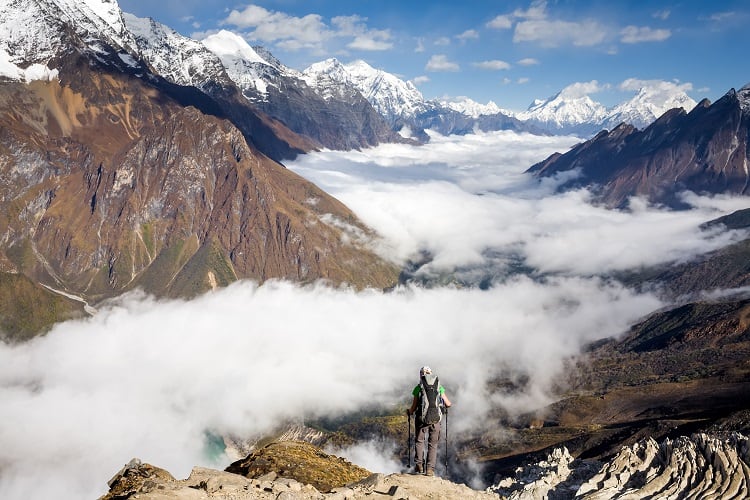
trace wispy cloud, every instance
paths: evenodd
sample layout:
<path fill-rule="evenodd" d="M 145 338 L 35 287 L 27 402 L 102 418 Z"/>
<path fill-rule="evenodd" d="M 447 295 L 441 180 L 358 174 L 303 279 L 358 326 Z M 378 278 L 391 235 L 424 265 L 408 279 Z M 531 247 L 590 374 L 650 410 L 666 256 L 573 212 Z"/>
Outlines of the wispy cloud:
<path fill-rule="evenodd" d="M 460 70 L 460 66 L 456 63 L 449 60 L 447 56 L 442 54 L 432 55 L 427 64 L 425 70 L 433 72 L 456 72 Z"/>
<path fill-rule="evenodd" d="M 472 63 L 475 67 L 486 70 L 506 70 L 511 68 L 510 64 L 504 61 L 500 60 L 490 60 L 486 61 Z"/>
<path fill-rule="evenodd" d="M 512 28 L 513 24 L 513 20 L 511 16 L 505 15 L 498 15 L 498 16 L 489 22 L 488 22 L 486 26 L 493 29 L 508 29 Z"/>
<path fill-rule="evenodd" d="M 367 18 L 356 15 L 332 17 L 329 25 L 322 16 L 317 14 L 310 14 L 300 17 L 290 15 L 283 12 L 269 10 L 258 5 L 249 5 L 241 10 L 233 9 L 221 23 L 243 30 L 249 29 L 245 36 L 249 39 L 275 45 L 285 50 L 296 51 L 305 49 L 323 53 L 328 49 L 327 44 L 335 39 L 351 39 L 345 46 L 351 50 L 373 51 L 390 50 L 393 46 L 390 30 L 371 29 L 367 25 Z"/>
<path fill-rule="evenodd" d="M 611 85 L 605 84 L 601 84 L 596 80 L 592 80 L 587 82 L 575 82 L 566 86 L 566 87 L 561 90 L 560 94 L 569 98 L 574 99 L 587 96 L 605 91 L 609 89 Z"/>
<path fill-rule="evenodd" d="M 598 45 L 606 40 L 607 32 L 605 27 L 596 21 L 592 20 L 576 21 L 551 20 L 547 19 L 531 19 L 518 22 L 516 26 L 513 39 L 514 42 L 536 42 L 545 47 L 556 47 L 569 44 L 576 46 L 591 46 Z"/>
<path fill-rule="evenodd" d="M 515 23 L 513 38 L 515 43 L 527 42 L 536 43 L 545 47 L 557 47 L 571 44 L 575 46 L 593 46 L 602 43 L 607 37 L 607 28 L 596 20 L 589 19 L 577 20 L 571 20 L 551 19 L 548 13 L 546 1 L 534 1 L 527 10 L 517 9 L 512 13 L 498 16 L 488 23 L 488 27 L 496 29 L 511 29 Z"/>
<path fill-rule="evenodd" d="M 439 46 L 447 46 L 451 45 L 451 39 L 448 37 L 445 36 L 437 38 L 434 42 L 434 45 Z"/>
<path fill-rule="evenodd" d="M 640 27 L 631 25 L 624 28 L 620 31 L 621 37 L 621 42 L 631 44 L 647 42 L 658 42 L 666 40 L 671 37 L 671 31 L 668 29 L 656 29 L 648 27 Z"/>
<path fill-rule="evenodd" d="M 473 29 L 469 29 L 458 35 L 455 35 L 457 39 L 464 42 L 468 40 L 475 40 L 480 38 L 478 31 Z"/>
<path fill-rule="evenodd" d="M 658 89 L 662 90 L 667 94 L 673 94 L 680 91 L 685 92 L 690 92 L 693 88 L 692 83 L 686 82 L 687 83 L 672 82 L 660 80 L 648 80 L 633 78 L 628 78 L 619 84 L 618 88 L 623 91 L 637 91 L 643 88 Z"/>
<path fill-rule="evenodd" d="M 331 24 L 337 28 L 336 36 L 351 37 L 355 38 L 351 42 L 347 44 L 347 47 L 354 50 L 376 51 L 389 50 L 394 46 L 391 41 L 391 34 L 389 30 L 369 29 L 366 24 L 367 19 L 356 15 L 350 16 L 338 16 L 331 19 Z"/>
<path fill-rule="evenodd" d="M 413 83 L 418 86 L 428 82 L 431 81 L 429 77 L 425 75 L 421 75 L 416 77 L 412 79 L 412 83 Z"/>
<path fill-rule="evenodd" d="M 527 10 L 517 9 L 509 14 L 498 16 L 488 23 L 488 27 L 498 29 L 514 29 L 513 38 L 514 43 L 534 43 L 544 47 L 552 48 L 570 45 L 580 47 L 594 47 L 614 40 L 612 33 L 619 33 L 621 42 L 628 44 L 663 41 L 671 37 L 670 29 L 631 25 L 620 28 L 613 28 L 594 18 L 572 19 L 553 18 L 548 11 L 546 1 L 534 1 Z M 653 13 L 652 17 L 662 20 L 667 20 L 672 12 L 665 9 Z"/>
<path fill-rule="evenodd" d="M 286 48 L 290 50 L 296 50 L 304 48 L 322 49 L 324 42 L 333 36 L 333 32 L 323 20 L 322 16 L 313 13 L 302 17 L 296 17 L 280 12 L 271 11 L 256 5 L 250 5 L 241 10 L 232 10 L 223 23 L 242 29 L 253 29 L 248 34 L 248 38 L 268 43 L 283 42 Z"/>
<path fill-rule="evenodd" d="M 533 58 L 524 58 L 520 60 L 519 59 L 518 64 L 522 66 L 529 66 L 536 65 L 540 64 L 538 60 Z"/>
<path fill-rule="evenodd" d="M 420 53 L 425 52 L 426 48 L 425 50 L 424 39 L 422 38 L 417 38 L 416 41 L 415 53 Z"/>
<path fill-rule="evenodd" d="M 712 14 L 705 19 L 712 22 L 719 23 L 723 22 L 736 16 L 736 12 L 732 11 L 726 11 L 722 12 L 717 12 Z"/>

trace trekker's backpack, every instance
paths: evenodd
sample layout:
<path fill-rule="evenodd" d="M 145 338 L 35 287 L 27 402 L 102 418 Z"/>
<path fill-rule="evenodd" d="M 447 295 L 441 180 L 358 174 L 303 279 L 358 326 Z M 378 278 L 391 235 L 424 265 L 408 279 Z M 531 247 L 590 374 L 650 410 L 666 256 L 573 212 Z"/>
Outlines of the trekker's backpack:
<path fill-rule="evenodd" d="M 421 407 L 420 418 L 422 424 L 427 425 L 435 424 L 440 422 L 442 417 L 438 377 L 434 375 L 426 375 L 421 377 L 420 381 L 421 391 L 420 397 L 421 399 L 420 403 Z"/>

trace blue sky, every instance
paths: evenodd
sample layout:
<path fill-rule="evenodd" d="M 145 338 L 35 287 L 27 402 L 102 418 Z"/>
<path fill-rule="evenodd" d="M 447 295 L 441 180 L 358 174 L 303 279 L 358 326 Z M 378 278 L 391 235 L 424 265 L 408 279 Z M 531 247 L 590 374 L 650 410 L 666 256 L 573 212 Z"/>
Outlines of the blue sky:
<path fill-rule="evenodd" d="M 226 0 L 118 0 L 122 10 L 143 17 L 152 17 L 184 34 L 198 39 L 218 29 L 228 29 L 244 36 L 250 43 L 266 46 L 286 65 L 300 70 L 314 62 L 333 56 L 344 62 L 362 58 L 374 66 L 415 82 L 426 98 L 467 96 L 481 102 L 494 101 L 503 108 L 523 110 L 535 99 L 548 97 L 576 82 L 597 82 L 587 87 L 599 90 L 591 97 L 609 106 L 628 98 L 633 92 L 621 87 L 627 79 L 679 82 L 696 101 L 704 97 L 715 100 L 732 87 L 739 88 L 750 82 L 746 54 L 750 33 L 750 3 L 745 0 L 602 2 L 588 0 L 528 1 L 426 1 L 362 0 L 358 1 L 296 0 L 257 1 L 249 3 Z"/>

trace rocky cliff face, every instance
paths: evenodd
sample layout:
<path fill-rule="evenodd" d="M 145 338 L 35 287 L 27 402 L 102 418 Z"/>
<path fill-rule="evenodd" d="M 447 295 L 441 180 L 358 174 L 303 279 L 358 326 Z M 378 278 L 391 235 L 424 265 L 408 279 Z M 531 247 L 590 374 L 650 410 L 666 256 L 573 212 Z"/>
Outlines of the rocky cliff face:
<path fill-rule="evenodd" d="M 683 206 L 678 196 L 681 191 L 690 190 L 699 193 L 746 194 L 750 177 L 748 168 L 750 125 L 750 115 L 747 96 L 750 91 L 747 87 L 738 92 L 732 90 L 714 104 L 704 100 L 689 113 L 677 108 L 669 111 L 641 132 L 630 125 L 621 125 L 611 131 L 606 131 L 560 155 L 554 155 L 528 169 L 538 176 L 548 176 L 567 171 L 578 171 L 580 176 L 562 187 L 596 186 L 601 201 L 611 206 L 623 207 L 631 195 L 644 196 L 653 202 L 678 207 Z"/>
<path fill-rule="evenodd" d="M 503 479 L 489 490 L 511 500 L 525 500 L 548 498 L 578 498 L 586 500 L 629 498 L 701 498 L 705 499 L 746 498 L 750 495 L 750 477 L 747 472 L 750 461 L 750 444 L 747 437 L 737 433 L 724 437 L 698 434 L 671 439 L 658 443 L 652 439 L 646 439 L 622 449 L 610 460 L 604 463 L 594 461 L 574 460 L 564 448 L 555 450 L 547 459 L 518 469 L 514 478 Z"/>
<path fill-rule="evenodd" d="M 322 278 L 337 283 L 382 287 L 395 280 L 395 270 L 366 250 L 367 231 L 343 205 L 253 148 L 230 122 L 182 105 L 160 90 L 128 75 L 91 68 L 86 58 L 67 60 L 60 79 L 30 83 L 10 82 L 0 85 L 0 180 L 0 213 L 0 271 L 26 274 L 36 281 L 95 300 L 138 287 L 157 294 L 190 295 L 243 278 L 258 279 L 283 278 L 305 282 Z"/>
<path fill-rule="evenodd" d="M 102 0 L 75 3 L 22 0 L 1 6 L 0 32 L 7 33 L 0 45 L 8 60 L 0 81 L 0 272 L 26 276 L 34 282 L 88 300 L 99 300 L 138 287 L 157 295 L 188 296 L 244 278 L 265 280 L 278 277 L 307 283 L 319 279 L 362 287 L 391 285 L 397 277 L 394 269 L 366 249 L 371 234 L 345 206 L 266 156 L 283 157 L 311 148 L 311 143 L 263 113 L 253 110 L 219 64 L 198 64 L 204 73 L 191 87 L 169 81 L 152 72 L 153 67 L 138 57 L 142 37 L 128 31 L 116 3 Z M 184 47 L 187 59 L 209 52 L 194 43 Z M 77 313 L 67 303 L 58 319 Z M 25 331 L 14 321 L 5 333 Z M 39 288 L 33 296 L 42 297 L 50 291 Z M 0 322 L 12 321 L 5 314 Z"/>
<path fill-rule="evenodd" d="M 238 35 L 225 31 L 214 34 L 199 42 L 183 36 L 165 26 L 148 19 L 142 19 L 126 14 L 124 18 L 128 27 L 134 34 L 139 53 L 156 72 L 174 84 L 197 87 L 217 101 L 237 126 L 263 150 L 276 159 L 292 158 L 299 153 L 322 147 L 345 150 L 373 146 L 383 142 L 400 140 L 399 136 L 391 131 L 385 122 L 359 93 L 326 99 L 303 80 L 301 74 L 284 66 L 268 52 L 260 48 L 252 48 Z M 270 127 L 290 145 L 285 149 L 281 143 L 272 149 L 268 146 L 275 137 L 258 136 Z M 261 115 L 262 120 L 249 121 L 248 116 Z M 279 132 L 285 128 L 286 134 Z"/>

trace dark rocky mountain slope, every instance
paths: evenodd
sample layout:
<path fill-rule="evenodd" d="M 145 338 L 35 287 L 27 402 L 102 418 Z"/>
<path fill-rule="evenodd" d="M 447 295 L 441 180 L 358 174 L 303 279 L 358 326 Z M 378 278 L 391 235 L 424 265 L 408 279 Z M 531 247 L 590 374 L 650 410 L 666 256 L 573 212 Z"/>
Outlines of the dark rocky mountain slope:
<path fill-rule="evenodd" d="M 322 278 L 337 283 L 382 287 L 395 281 L 396 271 L 365 248 L 369 233 L 345 206 L 249 145 L 239 130 L 226 120 L 183 105 L 161 89 L 129 75 L 101 67 L 93 69 L 85 57 L 67 59 L 59 80 L 0 84 L 0 243 L 0 271 L 23 274 L 35 281 L 95 301 L 137 287 L 158 295 L 187 296 L 243 278 L 259 279 L 282 278 L 305 282 Z"/>
<path fill-rule="evenodd" d="M 670 110 L 642 131 L 623 124 L 610 131 L 603 131 L 592 139 L 576 146 L 564 154 L 555 154 L 528 169 L 537 176 L 551 176 L 563 172 L 576 171 L 581 175 L 561 186 L 566 189 L 582 186 L 595 186 L 600 200 L 611 207 L 624 207 L 629 197 L 636 195 L 646 197 L 652 202 L 679 208 L 684 205 L 678 195 L 686 189 L 698 193 L 747 194 L 749 174 L 748 166 L 750 127 L 750 85 L 737 92 L 733 89 L 712 105 L 705 99 L 688 114 L 682 108 Z"/>
<path fill-rule="evenodd" d="M 399 135 L 391 131 L 383 119 L 358 91 L 343 95 L 323 95 L 308 86 L 299 73 L 286 67 L 268 51 L 260 47 L 251 48 L 239 35 L 223 31 L 208 38 L 205 44 L 181 35 L 170 28 L 154 21 L 124 14 L 125 25 L 133 34 L 138 54 L 154 72 L 173 84 L 195 87 L 215 101 L 226 115 L 260 150 L 277 160 L 294 158 L 298 154 L 320 148 L 347 150 L 373 146 L 383 142 L 398 142 L 403 140 Z"/>

